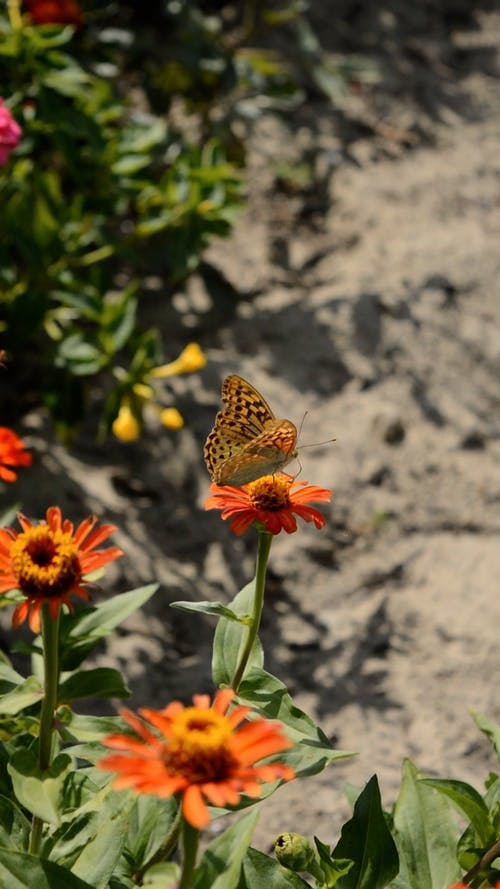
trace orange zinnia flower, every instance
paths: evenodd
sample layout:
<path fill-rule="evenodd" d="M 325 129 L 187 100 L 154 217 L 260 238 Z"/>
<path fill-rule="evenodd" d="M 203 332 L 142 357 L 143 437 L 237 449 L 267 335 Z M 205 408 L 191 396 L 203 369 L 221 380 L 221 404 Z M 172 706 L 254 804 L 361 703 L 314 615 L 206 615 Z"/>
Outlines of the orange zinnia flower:
<path fill-rule="evenodd" d="M 226 712 L 234 694 L 232 688 L 217 691 L 212 706 L 208 695 L 193 695 L 193 706 L 186 707 L 176 700 L 162 710 L 141 709 L 139 713 L 149 725 L 127 710 L 120 713 L 140 738 L 124 734 L 109 735 L 104 741 L 105 745 L 125 753 L 110 754 L 99 762 L 99 767 L 119 773 L 112 785 L 117 789 L 133 787 L 139 793 L 154 794 L 163 798 L 178 795 L 182 797 L 183 817 L 195 828 L 201 828 L 209 822 L 207 802 L 215 806 L 237 805 L 242 793 L 254 798 L 260 795 L 260 782 L 269 782 L 278 779 L 289 780 L 295 776 L 293 770 L 280 762 L 255 766 L 255 762 L 292 746 L 278 724 L 257 717 L 240 725 L 250 711 L 248 706 L 236 706 L 230 713 Z"/>
<path fill-rule="evenodd" d="M 26 598 L 14 609 L 13 624 L 17 628 L 29 615 L 29 624 L 33 632 L 38 632 L 40 625 L 40 611 L 44 603 L 48 602 L 52 619 L 56 619 L 62 602 L 72 611 L 69 595 L 74 593 L 88 599 L 85 576 L 122 555 L 122 550 L 114 546 L 101 550 L 95 549 L 117 529 L 110 524 L 95 528 L 97 518 L 92 516 L 83 521 L 74 532 L 74 526 L 68 519 L 63 520 L 60 508 L 55 506 L 47 509 L 45 521 L 35 526 L 22 514 L 17 515 L 23 531 L 18 533 L 11 528 L 0 529 L 0 594 L 18 588 Z"/>
<path fill-rule="evenodd" d="M 32 455 L 28 452 L 24 450 L 25 444 L 19 436 L 8 427 L 0 426 L 0 479 L 9 482 L 14 482 L 17 478 L 17 474 L 8 467 L 17 466 L 29 466 L 32 462 Z"/>
<path fill-rule="evenodd" d="M 236 535 L 241 535 L 255 522 L 259 523 L 269 532 L 276 536 L 282 530 L 289 534 L 297 531 L 297 523 L 294 514 L 309 522 L 313 521 L 317 529 L 323 527 L 326 520 L 320 512 L 307 504 L 318 501 L 330 501 L 333 492 L 328 489 L 310 485 L 303 481 L 295 482 L 291 476 L 284 474 L 273 474 L 264 476 L 240 487 L 211 485 L 210 490 L 214 493 L 205 502 L 205 509 L 217 508 L 222 510 L 222 520 L 231 519 L 231 529 Z"/>

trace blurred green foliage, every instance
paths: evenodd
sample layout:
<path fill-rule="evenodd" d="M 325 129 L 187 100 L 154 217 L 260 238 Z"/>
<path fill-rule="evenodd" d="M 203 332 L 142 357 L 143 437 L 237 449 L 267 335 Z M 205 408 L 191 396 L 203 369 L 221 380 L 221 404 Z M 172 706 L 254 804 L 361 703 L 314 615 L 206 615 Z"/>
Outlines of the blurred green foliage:
<path fill-rule="evenodd" d="M 105 427 L 107 432 L 130 387 L 147 381 L 151 369 L 163 360 L 160 333 L 142 329 L 143 278 L 156 276 L 156 298 L 168 299 L 197 266 L 210 239 L 228 234 L 242 201 L 241 165 L 244 160 L 244 134 L 233 125 L 260 113 L 254 97 L 265 95 L 286 103 L 298 98 L 302 91 L 286 56 L 266 46 L 266 30 L 297 22 L 306 27 L 301 5 L 252 2 L 234 6 L 173 0 L 151 4 L 83 3 L 83 27 L 77 30 L 55 24 L 36 26 L 25 13 L 20 28 L 5 15 L 0 17 L 0 84 L 5 103 L 23 129 L 23 140 L 0 173 L 0 344 L 13 357 L 29 352 L 34 372 L 32 384 L 49 407 L 61 433 L 68 436 L 84 414 L 86 388 L 97 376 L 106 392 Z M 258 49 L 251 41 L 260 37 Z"/>

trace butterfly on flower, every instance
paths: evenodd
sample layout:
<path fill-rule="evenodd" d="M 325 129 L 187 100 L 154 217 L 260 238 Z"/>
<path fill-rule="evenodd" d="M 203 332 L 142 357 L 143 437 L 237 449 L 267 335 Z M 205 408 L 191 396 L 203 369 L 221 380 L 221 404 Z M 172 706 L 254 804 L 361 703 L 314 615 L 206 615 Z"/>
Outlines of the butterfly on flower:
<path fill-rule="evenodd" d="M 225 408 L 217 414 L 214 427 L 208 435 L 204 450 L 204 457 L 212 482 L 221 485 L 241 486 L 267 474 L 272 474 L 297 457 L 297 429 L 291 421 L 286 419 L 277 419 L 262 395 L 249 383 L 237 375 L 230 375 L 225 378 L 222 388 L 222 400 Z"/>

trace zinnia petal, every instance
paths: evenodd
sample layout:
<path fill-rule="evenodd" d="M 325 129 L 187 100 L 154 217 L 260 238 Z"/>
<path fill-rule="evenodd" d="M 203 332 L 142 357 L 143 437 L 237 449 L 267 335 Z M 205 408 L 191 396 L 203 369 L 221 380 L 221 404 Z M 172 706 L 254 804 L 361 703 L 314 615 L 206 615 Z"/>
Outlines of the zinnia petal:
<path fill-rule="evenodd" d="M 82 523 L 75 535 L 73 522 L 63 518 L 60 507 L 53 506 L 46 509 L 46 520 L 35 525 L 23 514 L 17 514 L 22 531 L 17 532 L 10 528 L 0 530 L 0 592 L 19 589 L 27 601 L 14 610 L 13 621 L 15 627 L 28 618 L 30 628 L 35 632 L 39 631 L 41 607 L 47 603 L 52 620 L 56 620 L 62 605 L 71 610 L 70 594 L 89 599 L 85 575 L 105 565 L 123 554 L 117 546 L 95 551 L 94 546 L 111 534 L 115 526 L 105 525 L 85 540 L 89 530 L 98 521 L 93 516 Z"/>
<path fill-rule="evenodd" d="M 104 740 L 105 746 L 121 752 L 109 754 L 101 760 L 98 767 L 117 773 L 113 783 L 116 788 L 132 787 L 137 793 L 152 793 L 163 798 L 173 795 L 181 796 L 184 818 L 197 829 L 205 826 L 209 819 L 207 803 L 218 806 L 237 805 L 243 792 L 252 797 L 260 795 L 262 781 L 281 779 L 288 780 L 294 776 L 293 770 L 281 763 L 257 764 L 258 760 L 285 749 L 291 745 L 279 724 L 260 717 L 245 721 L 250 708 L 238 704 L 228 716 L 227 710 L 234 696 L 233 689 L 226 688 L 218 690 L 212 703 L 206 694 L 193 696 L 193 706 L 185 707 L 179 702 L 173 702 L 162 710 L 142 709 L 141 716 L 158 732 L 152 735 L 145 724 L 128 711 L 122 712 L 127 722 L 136 732 L 136 737 L 115 733 Z"/>
<path fill-rule="evenodd" d="M 282 530 L 289 534 L 294 533 L 297 529 L 295 514 L 307 522 L 313 522 L 318 529 L 324 526 L 326 520 L 322 514 L 307 504 L 317 501 L 328 502 L 333 495 L 330 490 L 302 482 L 293 481 L 293 477 L 280 473 L 268 475 L 240 487 L 211 484 L 210 488 L 211 494 L 205 501 L 205 509 L 220 509 L 222 520 L 229 520 L 231 529 L 239 537 L 254 523 L 259 523 L 270 533 L 277 536 Z"/>

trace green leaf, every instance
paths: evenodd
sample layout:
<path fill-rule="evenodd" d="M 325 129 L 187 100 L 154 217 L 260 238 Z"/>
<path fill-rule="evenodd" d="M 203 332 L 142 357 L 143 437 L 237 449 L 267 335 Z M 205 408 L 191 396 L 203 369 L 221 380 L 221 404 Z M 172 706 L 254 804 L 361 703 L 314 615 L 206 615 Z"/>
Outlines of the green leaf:
<path fill-rule="evenodd" d="M 135 805 L 128 820 L 127 849 L 127 855 L 131 862 L 138 868 L 143 868 L 145 863 L 149 861 L 163 844 L 172 827 L 178 812 L 178 801 L 174 798 L 162 799 L 153 795 L 144 794 L 137 797 Z"/>
<path fill-rule="evenodd" d="M 13 852 L 0 847 L 0 886 L 10 889 L 96 889 L 91 884 L 80 879 L 68 870 L 50 861 L 25 853 Z"/>
<path fill-rule="evenodd" d="M 44 853 L 59 861 L 64 861 L 76 875 L 80 875 L 91 882 L 94 889 L 107 886 L 121 856 L 126 842 L 129 817 L 136 803 L 136 796 L 131 793 L 120 793 L 112 791 L 108 774 L 93 769 L 79 771 L 71 776 L 65 794 L 66 811 L 59 825 L 45 842 Z M 91 779 L 107 782 L 102 786 Z"/>
<path fill-rule="evenodd" d="M 497 754 L 500 760 L 500 725 L 492 721 L 486 717 L 478 713 L 473 711 L 472 715 L 475 722 L 478 727 L 490 740 Z"/>
<path fill-rule="evenodd" d="M 248 628 L 244 625 L 252 611 L 255 586 L 255 580 L 253 580 L 240 591 L 230 604 L 230 611 L 243 621 L 237 623 L 233 618 L 221 617 L 217 625 L 214 638 L 212 664 L 212 673 L 213 681 L 216 687 L 230 686 L 239 661 L 239 657 L 247 638 Z M 247 670 L 252 666 L 263 667 L 263 652 L 259 640 L 256 638 L 248 663 Z"/>
<path fill-rule="evenodd" d="M 72 873 L 88 880 L 95 889 L 106 889 L 122 853 L 127 834 L 128 822 L 127 815 L 131 807 L 131 799 L 122 797 L 117 807 L 114 794 L 110 801 L 109 797 L 99 813 L 92 818 L 95 828 L 93 838 L 86 842 L 81 853 L 72 866 Z"/>
<path fill-rule="evenodd" d="M 14 801 L 0 795 L 0 847 L 9 848 L 16 851 L 27 847 L 30 829 L 30 823 L 19 807 Z"/>
<path fill-rule="evenodd" d="M 111 668 L 98 668 L 86 671 L 80 670 L 74 673 L 59 685 L 58 700 L 59 704 L 68 703 L 90 697 L 113 698 L 113 697 L 124 698 L 130 697 L 130 690 L 125 686 L 121 672 Z"/>
<path fill-rule="evenodd" d="M 488 809 L 480 794 L 471 786 L 464 782 L 456 780 L 434 779 L 422 779 L 424 783 L 434 788 L 452 800 L 456 806 L 470 821 L 481 844 L 486 847 L 489 843 L 493 843 L 496 839 L 495 833 L 489 819 Z"/>
<path fill-rule="evenodd" d="M 334 749 L 324 732 L 316 725 L 312 719 L 293 703 L 285 685 L 275 677 L 261 669 L 254 667 L 246 674 L 239 688 L 238 697 L 245 703 L 249 703 L 267 718 L 280 720 L 284 725 L 286 734 L 294 743 L 294 747 L 280 754 L 279 759 L 292 767 L 297 775 L 302 777 L 319 773 L 331 762 L 337 759 L 350 757 L 353 753 Z"/>
<path fill-rule="evenodd" d="M 422 776 L 411 761 L 405 759 L 400 791 L 394 810 L 394 829 L 393 833 L 400 859 L 400 874 L 393 884 L 394 889 L 440 889 L 460 882 L 461 871 L 456 859 L 457 836 L 458 832 L 450 802 L 436 791 L 421 781 Z"/>
<path fill-rule="evenodd" d="M 325 876 L 324 882 L 326 885 L 327 889 L 333 889 L 336 885 L 340 878 L 348 873 L 354 865 L 353 859 L 334 859 L 331 854 L 328 846 L 315 837 L 314 838 L 318 853 L 321 868 Z"/>
<path fill-rule="evenodd" d="M 85 609 L 76 615 L 63 615 L 61 622 L 61 670 L 74 670 L 88 654 L 96 647 L 100 640 L 110 635 L 119 624 L 151 598 L 160 585 L 154 583 L 108 599 L 93 608 Z"/>
<path fill-rule="evenodd" d="M 336 882 L 336 886 L 340 889 L 384 889 L 398 872 L 398 856 L 395 844 L 386 823 L 382 809 L 377 777 L 373 776 L 363 790 L 355 804 L 352 818 L 343 826 L 340 839 L 332 853 L 333 859 L 346 859 L 354 862 L 352 868 Z"/>
<path fill-rule="evenodd" d="M 283 867 L 276 861 L 263 853 L 252 848 L 249 848 L 243 862 L 241 878 L 237 889 L 309 889 L 309 884 L 302 879 L 299 875 Z"/>
<path fill-rule="evenodd" d="M 59 804 L 65 780 L 71 770 L 72 764 L 71 758 L 65 754 L 61 754 L 55 758 L 49 769 L 41 772 L 34 750 L 18 750 L 12 757 L 7 769 L 12 779 L 15 794 L 20 804 L 34 815 L 49 823 L 58 823 L 60 819 L 60 811 Z"/>
<path fill-rule="evenodd" d="M 238 887 L 243 859 L 248 848 L 258 817 L 258 811 L 254 810 L 241 818 L 211 843 L 206 850 L 196 870 L 193 885 L 194 889 L 234 889 Z"/>
<path fill-rule="evenodd" d="M 252 621 L 250 615 L 238 615 L 231 609 L 219 602 L 203 601 L 198 602 L 182 601 L 171 602 L 169 606 L 185 611 L 203 613 L 212 616 L 216 616 L 223 617 L 231 621 L 235 621 L 242 624 L 247 625 Z"/>
<path fill-rule="evenodd" d="M 64 741 L 99 742 L 102 738 L 111 733 L 123 732 L 124 728 L 124 723 L 118 716 L 114 717 L 95 717 L 87 715 L 78 715 L 71 711 L 67 711 L 63 715 L 68 717 L 58 729 Z"/>
<path fill-rule="evenodd" d="M 49 71 L 43 75 L 42 81 L 46 86 L 63 95 L 69 97 L 84 96 L 87 87 L 91 80 L 89 75 L 66 56 L 68 63 L 61 71 L 53 70 Z"/>
<path fill-rule="evenodd" d="M 112 172 L 116 175 L 131 175 L 148 166 L 150 160 L 147 155 L 133 154 L 125 155 L 118 159 L 111 167 Z"/>
<path fill-rule="evenodd" d="M 167 889 L 171 886 L 174 887 L 178 885 L 180 877 L 180 866 L 174 862 L 164 862 L 159 864 L 155 864 L 144 873 L 142 885 L 148 889 Z"/>
<path fill-rule="evenodd" d="M 0 660 L 0 692 L 4 694 L 10 691 L 24 681 L 24 677 L 16 671 L 8 660 Z M 11 604 L 11 600 L 7 601 Z M 0 527 L 4 527 L 2 524 Z"/>
<path fill-rule="evenodd" d="M 41 701 L 43 697 L 43 690 L 38 679 L 34 676 L 30 676 L 9 692 L 0 696 L 0 713 L 3 715 L 13 715 L 30 706 Z"/>

